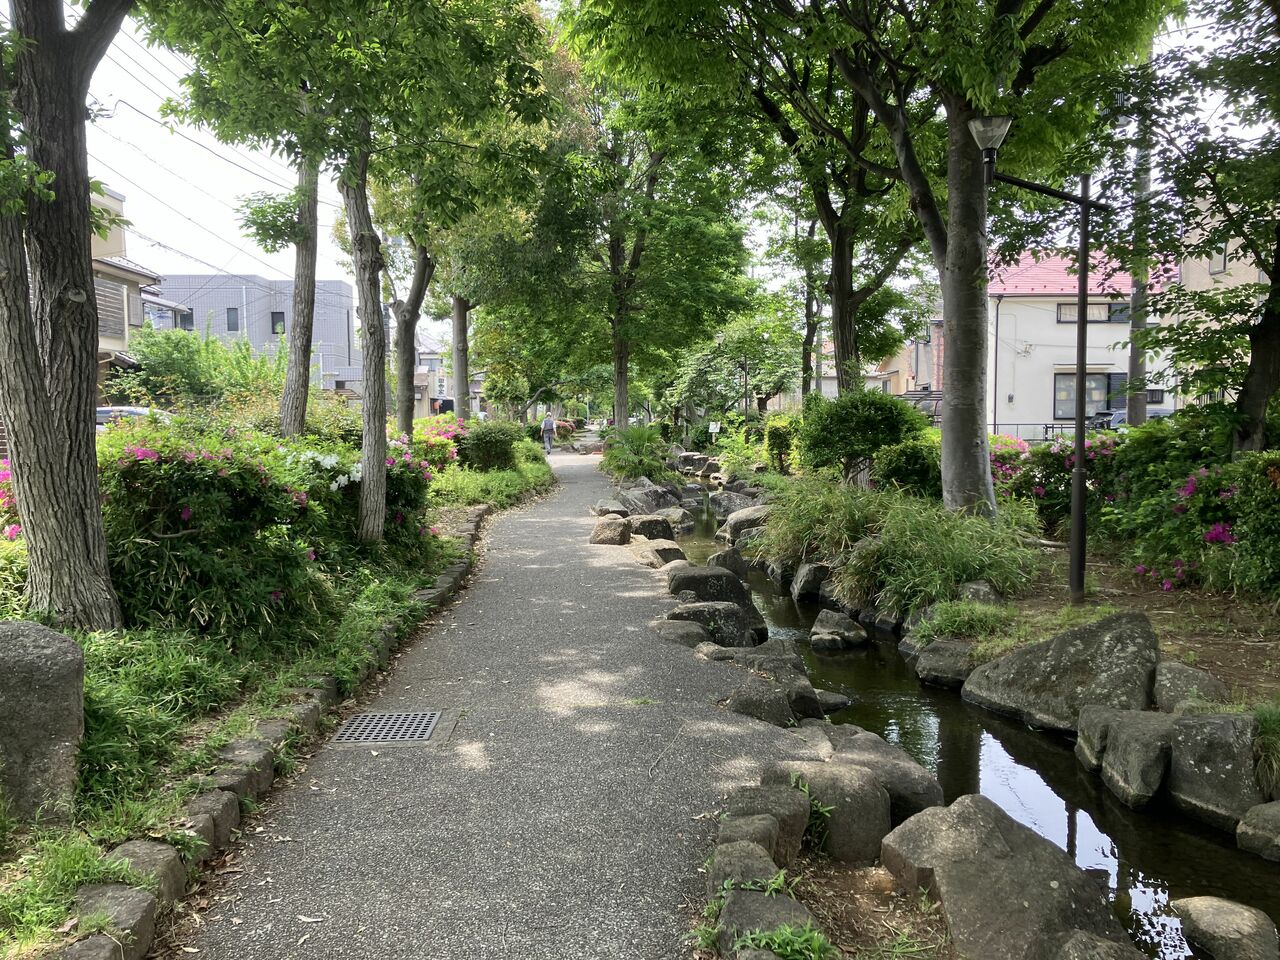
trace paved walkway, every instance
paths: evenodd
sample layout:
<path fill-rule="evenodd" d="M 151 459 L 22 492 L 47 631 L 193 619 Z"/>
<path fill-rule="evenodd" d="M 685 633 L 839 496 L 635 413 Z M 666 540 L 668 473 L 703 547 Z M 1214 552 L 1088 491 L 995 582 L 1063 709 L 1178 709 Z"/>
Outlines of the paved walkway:
<path fill-rule="evenodd" d="M 689 956 L 690 917 L 705 898 L 700 868 L 715 824 L 709 815 L 729 787 L 755 778 L 759 764 L 798 747 L 797 737 L 717 707 L 743 675 L 736 668 L 697 660 L 689 650 L 659 641 L 645 626 L 672 606 L 661 575 L 634 562 L 626 548 L 589 545 L 589 505 L 609 492 L 594 457 L 555 455 L 552 462 L 562 483 L 546 500 L 497 517 L 486 532 L 487 558 L 458 602 L 420 633 L 366 709 L 375 712 L 444 709 L 448 719 L 427 747 L 322 747 L 296 782 L 278 793 L 253 823 L 226 900 L 206 913 L 207 924 L 189 943 L 201 956 L 234 960 L 333 958 L 441 960 L 577 960 L 660 960 Z"/>

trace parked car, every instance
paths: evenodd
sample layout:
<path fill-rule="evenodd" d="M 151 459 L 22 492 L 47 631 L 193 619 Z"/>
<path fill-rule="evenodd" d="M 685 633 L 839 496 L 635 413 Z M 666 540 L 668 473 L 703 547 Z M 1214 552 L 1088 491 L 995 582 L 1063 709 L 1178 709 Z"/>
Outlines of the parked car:
<path fill-rule="evenodd" d="M 169 412 L 157 408 L 130 406 L 107 406 L 96 408 L 96 432 L 103 432 L 109 424 L 154 415 L 163 422 L 167 422 L 173 418 Z"/>
<path fill-rule="evenodd" d="M 1088 428 L 1093 429 L 1114 429 L 1127 423 L 1127 410 L 1105 410 L 1097 411 L 1088 421 Z M 1170 416 L 1176 411 L 1166 408 L 1148 408 L 1147 413 L 1148 419 L 1156 419 Z"/>

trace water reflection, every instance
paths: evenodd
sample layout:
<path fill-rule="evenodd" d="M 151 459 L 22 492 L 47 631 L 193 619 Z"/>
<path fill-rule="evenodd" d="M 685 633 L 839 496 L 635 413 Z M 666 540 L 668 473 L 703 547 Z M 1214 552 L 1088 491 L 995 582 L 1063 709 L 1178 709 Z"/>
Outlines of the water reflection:
<path fill-rule="evenodd" d="M 1280 888 L 1275 865 L 1237 850 L 1229 835 L 1204 826 L 1159 803 L 1139 814 L 1125 807 L 1076 762 L 1069 740 L 1035 731 L 964 703 L 955 692 L 921 686 L 892 642 L 874 642 L 865 649 L 832 656 L 813 654 L 808 645 L 808 630 L 818 610 L 778 592 L 764 575 L 752 574 L 750 587 L 773 635 L 794 638 L 807 662 L 814 684 L 848 695 L 854 703 L 831 719 L 859 725 L 899 745 L 937 774 L 948 802 L 967 793 L 983 793 L 1018 821 L 1065 849 L 1080 867 L 1106 879 L 1115 913 L 1149 957 L 1171 960 L 1194 957 L 1167 905 L 1170 899 L 1193 895 L 1217 895 L 1259 908 L 1280 918 Z M 714 550 L 714 522 L 705 522 L 681 543 L 692 561 L 701 563 Z"/>

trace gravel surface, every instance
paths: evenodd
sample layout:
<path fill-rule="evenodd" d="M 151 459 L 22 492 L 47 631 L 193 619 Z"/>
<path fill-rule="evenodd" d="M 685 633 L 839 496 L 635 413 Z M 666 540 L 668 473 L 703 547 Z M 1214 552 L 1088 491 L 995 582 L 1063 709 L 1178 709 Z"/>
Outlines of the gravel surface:
<path fill-rule="evenodd" d="M 187 952 L 229 960 L 320 958 L 451 960 L 598 958 L 652 960 L 690 956 L 687 931 L 705 899 L 702 873 L 720 801 L 730 786 L 758 779 L 760 764 L 804 753 L 803 743 L 789 732 L 727 713 L 718 705 L 744 677 L 737 668 L 697 660 L 688 649 L 660 641 L 645 624 L 673 607 L 661 574 L 638 565 L 626 547 L 591 546 L 589 505 L 610 493 L 595 456 L 556 455 L 551 459 L 562 484 L 544 500 L 497 517 L 486 530 L 486 557 L 457 603 L 422 629 L 366 712 L 445 710 L 445 718 L 427 746 L 320 747 L 302 775 L 275 795 L 250 826 L 236 865 L 244 869 L 223 887 L 200 928 L 183 942 Z"/>

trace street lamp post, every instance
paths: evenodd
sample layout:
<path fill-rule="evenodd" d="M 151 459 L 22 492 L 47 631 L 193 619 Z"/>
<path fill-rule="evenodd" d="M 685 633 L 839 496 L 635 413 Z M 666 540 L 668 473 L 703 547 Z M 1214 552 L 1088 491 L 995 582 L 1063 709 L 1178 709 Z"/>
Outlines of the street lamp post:
<path fill-rule="evenodd" d="M 1069 587 L 1072 604 L 1082 604 L 1085 597 L 1086 495 L 1086 450 L 1085 445 L 1086 413 L 1087 343 L 1090 210 L 1110 211 L 1110 206 L 1090 198 L 1090 175 L 1082 174 L 1078 195 L 1001 173 L 996 170 L 997 153 L 1013 120 L 1007 116 L 980 117 L 969 120 L 969 128 L 983 155 L 984 183 L 988 186 L 997 181 L 1078 205 L 1080 214 L 1078 262 L 1074 446 L 1072 477 L 1070 527 Z"/>

